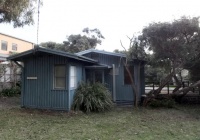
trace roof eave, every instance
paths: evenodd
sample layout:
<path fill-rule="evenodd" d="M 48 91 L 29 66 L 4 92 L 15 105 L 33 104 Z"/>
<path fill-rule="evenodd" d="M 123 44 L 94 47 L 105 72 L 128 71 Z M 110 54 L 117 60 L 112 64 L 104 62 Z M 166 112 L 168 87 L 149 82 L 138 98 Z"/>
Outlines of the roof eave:
<path fill-rule="evenodd" d="M 44 48 L 38 47 L 18 54 L 13 55 L 8 57 L 7 60 L 16 60 L 16 59 L 30 54 L 36 52 L 43 52 L 52 54 L 61 56 L 70 58 L 82 61 L 93 63 L 97 63 L 97 61 L 92 59 L 76 55 L 74 55 L 69 53 L 53 50 Z"/>

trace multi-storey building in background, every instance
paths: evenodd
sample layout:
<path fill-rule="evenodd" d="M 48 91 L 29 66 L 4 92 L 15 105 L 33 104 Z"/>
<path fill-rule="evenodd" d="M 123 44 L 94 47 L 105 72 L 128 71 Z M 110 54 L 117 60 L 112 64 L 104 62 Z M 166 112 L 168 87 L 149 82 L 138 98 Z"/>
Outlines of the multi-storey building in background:
<path fill-rule="evenodd" d="M 14 53 L 18 53 L 32 49 L 34 47 L 34 43 L 18 38 L 13 36 L 2 33 L 0 33 L 0 61 L 5 61 L 6 59 L 6 57 L 10 56 L 8 55 Z"/>
<path fill-rule="evenodd" d="M 3 88 L 8 88 L 12 86 L 16 86 L 16 84 L 19 80 L 20 82 L 21 69 L 14 64 L 7 61 L 6 60 L 7 57 L 12 54 L 17 53 L 23 52 L 31 49 L 34 47 L 34 43 L 18 38 L 13 36 L 2 33 L 0 33 L 0 90 L 5 89 Z"/>

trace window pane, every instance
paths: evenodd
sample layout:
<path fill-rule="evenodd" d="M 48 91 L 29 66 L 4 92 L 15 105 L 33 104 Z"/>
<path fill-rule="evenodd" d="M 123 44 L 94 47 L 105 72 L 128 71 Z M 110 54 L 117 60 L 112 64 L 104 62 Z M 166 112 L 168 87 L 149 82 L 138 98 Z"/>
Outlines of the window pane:
<path fill-rule="evenodd" d="M 103 76 L 102 78 L 103 74 L 102 71 L 95 71 L 95 82 L 98 82 L 103 83 L 103 78 L 102 80 Z"/>
<path fill-rule="evenodd" d="M 75 87 L 75 79 L 76 78 L 72 77 L 70 79 L 70 87 Z"/>
<path fill-rule="evenodd" d="M 56 65 L 54 69 L 55 73 L 54 71 L 54 88 L 60 88 L 64 89 L 66 85 L 66 69 L 65 65 Z"/>
<path fill-rule="evenodd" d="M 1 44 L 1 50 L 7 50 L 7 42 L 6 41 L 2 41 Z"/>
<path fill-rule="evenodd" d="M 75 88 L 77 83 L 76 79 L 77 79 L 76 67 L 75 66 L 71 66 L 70 69 L 70 88 Z"/>
<path fill-rule="evenodd" d="M 65 81 L 66 83 L 66 79 L 64 78 L 56 78 L 55 83 L 55 87 L 60 88 L 64 88 L 66 84 Z"/>
<path fill-rule="evenodd" d="M 17 50 L 17 44 L 14 44 L 13 42 L 12 46 L 12 50 L 18 51 Z"/>
<path fill-rule="evenodd" d="M 125 67 L 124 68 L 124 84 L 126 84 L 130 85 L 131 83 L 131 79 Z M 134 67 L 132 66 L 130 66 L 128 67 L 134 79 Z"/>
<path fill-rule="evenodd" d="M 56 66 L 55 69 L 55 73 L 56 77 L 65 77 L 65 66 Z"/>
<path fill-rule="evenodd" d="M 75 76 L 75 67 L 73 66 L 70 67 L 71 75 L 71 76 Z"/>

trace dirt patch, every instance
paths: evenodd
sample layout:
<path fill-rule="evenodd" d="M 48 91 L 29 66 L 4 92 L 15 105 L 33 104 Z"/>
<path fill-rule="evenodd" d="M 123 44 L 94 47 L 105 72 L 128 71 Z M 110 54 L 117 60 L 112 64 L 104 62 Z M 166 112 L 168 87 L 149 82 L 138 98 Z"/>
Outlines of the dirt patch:
<path fill-rule="evenodd" d="M 19 108 L 20 106 L 20 97 L 0 97 L 0 109 L 6 109 L 15 108 Z"/>

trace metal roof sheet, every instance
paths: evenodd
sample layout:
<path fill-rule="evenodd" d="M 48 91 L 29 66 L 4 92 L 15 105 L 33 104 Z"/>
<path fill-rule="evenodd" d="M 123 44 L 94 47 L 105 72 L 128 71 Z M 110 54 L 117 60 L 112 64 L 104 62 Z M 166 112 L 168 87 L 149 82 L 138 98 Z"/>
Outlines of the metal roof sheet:
<path fill-rule="evenodd" d="M 78 55 L 82 55 L 87 54 L 92 52 L 104 54 L 116 56 L 122 57 L 126 57 L 126 55 L 122 53 L 118 53 L 110 52 L 102 50 L 93 49 L 90 49 L 76 53 Z"/>
<path fill-rule="evenodd" d="M 81 56 L 74 54 L 66 52 L 55 50 L 42 47 L 34 47 L 36 48 L 17 54 L 15 54 L 13 55 L 8 57 L 7 60 L 15 60 L 21 58 L 22 58 L 36 52 L 43 52 L 56 55 L 62 56 L 66 57 L 71 58 L 82 61 L 94 63 L 97 63 L 97 60 L 96 60 L 82 56 Z"/>

